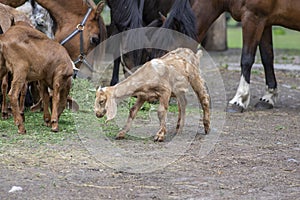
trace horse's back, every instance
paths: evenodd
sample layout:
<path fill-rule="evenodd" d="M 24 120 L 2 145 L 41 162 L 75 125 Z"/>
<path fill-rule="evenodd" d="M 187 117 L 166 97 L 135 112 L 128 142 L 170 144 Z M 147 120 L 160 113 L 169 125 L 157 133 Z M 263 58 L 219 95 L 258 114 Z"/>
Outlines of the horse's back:
<path fill-rule="evenodd" d="M 300 30 L 300 1 L 298 0 L 271 0 L 267 1 L 263 0 L 246 0 L 244 5 L 246 9 L 240 9 L 246 12 L 250 12 L 257 16 L 265 18 L 267 20 L 266 23 L 270 25 L 278 25 L 297 30 Z M 246 16 L 248 15 L 243 15 Z"/>

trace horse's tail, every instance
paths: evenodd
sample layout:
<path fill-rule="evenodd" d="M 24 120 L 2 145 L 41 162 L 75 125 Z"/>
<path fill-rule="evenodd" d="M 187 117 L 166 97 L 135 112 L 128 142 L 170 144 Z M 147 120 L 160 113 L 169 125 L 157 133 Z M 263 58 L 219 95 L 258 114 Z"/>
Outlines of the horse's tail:
<path fill-rule="evenodd" d="M 165 28 L 174 29 L 196 40 L 197 36 L 196 25 L 196 18 L 192 9 L 190 2 L 190 0 L 176 0 L 173 5 L 170 11 L 170 13 L 165 22 L 163 26 Z"/>

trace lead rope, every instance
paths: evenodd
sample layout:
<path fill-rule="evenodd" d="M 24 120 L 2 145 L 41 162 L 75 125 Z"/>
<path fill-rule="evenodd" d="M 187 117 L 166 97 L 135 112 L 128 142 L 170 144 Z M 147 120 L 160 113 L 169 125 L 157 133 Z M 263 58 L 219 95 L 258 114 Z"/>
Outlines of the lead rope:
<path fill-rule="evenodd" d="M 76 60 L 74 61 L 73 61 L 75 65 L 78 63 L 83 63 L 88 67 L 90 71 L 94 72 L 94 71 L 91 64 L 86 60 L 86 56 L 84 52 L 84 48 L 83 46 L 84 40 L 83 35 L 83 31 L 85 27 L 86 22 L 90 14 L 93 9 L 90 6 L 89 8 L 83 19 L 80 24 L 77 25 L 75 30 L 62 41 L 61 40 L 60 44 L 63 45 L 70 40 L 76 35 L 79 33 L 80 33 L 80 54 Z M 74 73 L 73 78 L 76 78 L 78 73 L 78 70 L 74 70 Z"/>

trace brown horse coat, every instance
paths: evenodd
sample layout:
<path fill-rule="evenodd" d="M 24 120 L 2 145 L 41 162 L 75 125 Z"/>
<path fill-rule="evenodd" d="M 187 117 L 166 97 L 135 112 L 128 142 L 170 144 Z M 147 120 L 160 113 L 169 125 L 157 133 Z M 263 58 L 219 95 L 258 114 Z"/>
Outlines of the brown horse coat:
<path fill-rule="evenodd" d="M 277 25 L 296 30 L 300 30 L 300 0 L 209 0 L 193 0 L 193 4 L 192 7 L 197 18 L 198 42 L 202 41 L 210 25 L 225 11 L 230 12 L 234 19 L 242 22 L 243 41 L 243 45 L 241 61 L 241 78 L 239 87 L 235 96 L 229 103 L 232 105 L 236 105 L 242 109 L 240 110 L 246 109 L 250 101 L 250 77 L 251 69 L 255 59 L 257 47 L 259 47 L 266 78 L 267 91 L 265 95 L 261 98 L 261 102 L 269 104 L 267 107 L 273 107 L 277 93 L 277 84 L 274 71 L 274 65 L 273 63 L 274 57 L 272 41 L 272 25 Z"/>

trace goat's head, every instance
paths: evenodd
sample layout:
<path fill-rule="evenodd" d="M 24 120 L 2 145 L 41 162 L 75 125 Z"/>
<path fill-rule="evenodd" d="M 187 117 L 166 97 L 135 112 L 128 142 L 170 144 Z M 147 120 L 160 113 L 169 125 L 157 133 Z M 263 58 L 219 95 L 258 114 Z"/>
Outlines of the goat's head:
<path fill-rule="evenodd" d="M 117 104 L 115 99 L 112 95 L 113 89 L 113 87 L 107 87 L 103 88 L 99 87 L 100 88 L 96 91 L 95 108 L 94 106 L 96 117 L 101 118 L 105 116 L 106 114 L 107 118 L 107 122 L 108 121 L 112 119 L 116 116 L 117 110 Z"/>

